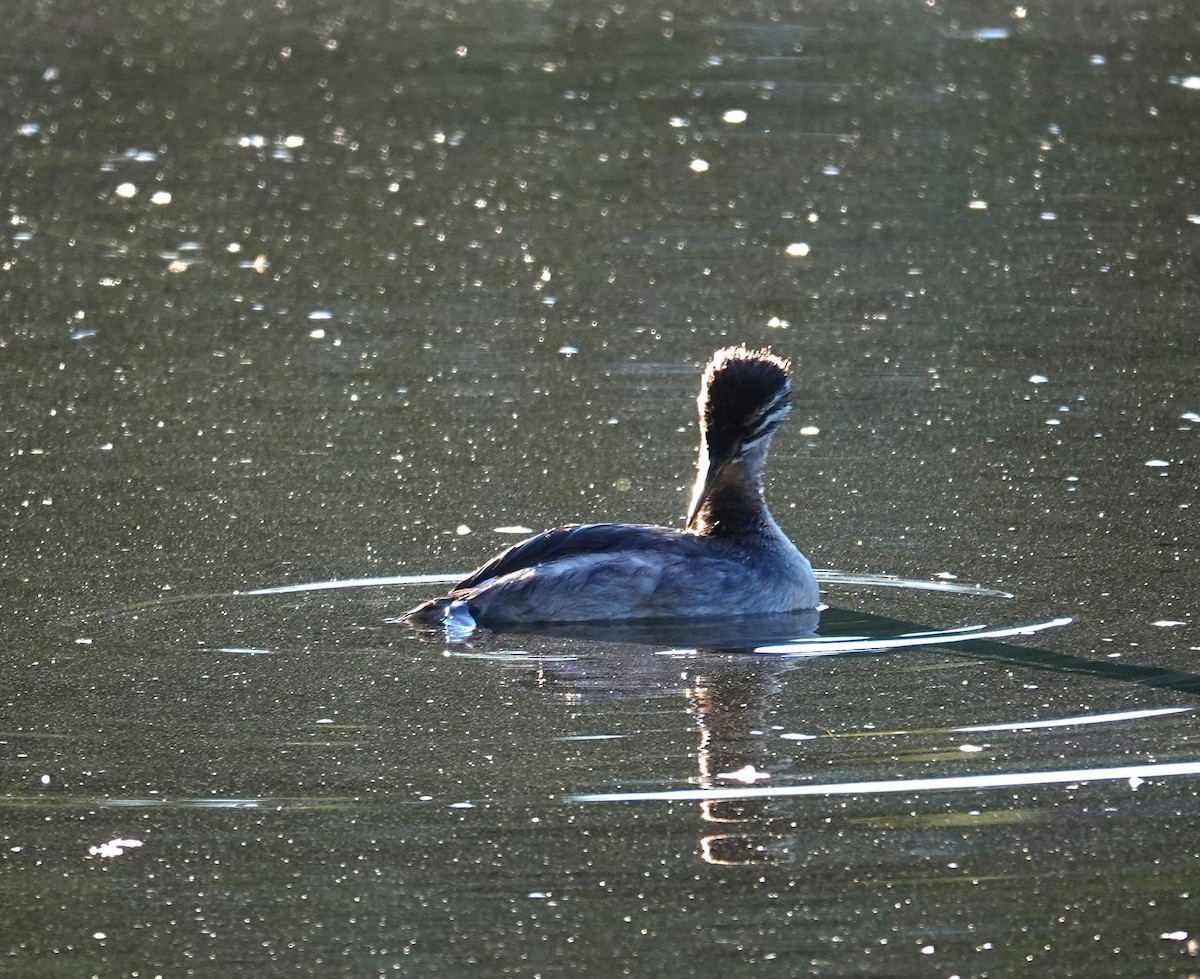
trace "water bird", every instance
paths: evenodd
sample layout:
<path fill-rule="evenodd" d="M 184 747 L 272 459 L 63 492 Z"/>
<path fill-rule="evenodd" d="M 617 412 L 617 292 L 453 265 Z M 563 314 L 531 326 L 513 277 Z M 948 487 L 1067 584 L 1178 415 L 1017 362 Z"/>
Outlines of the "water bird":
<path fill-rule="evenodd" d="M 739 616 L 810 610 L 818 605 L 819 589 L 809 562 L 773 519 L 763 495 L 762 473 L 772 437 L 791 409 L 790 363 L 769 351 L 733 346 L 715 351 L 703 372 L 698 400 L 700 441 L 696 481 L 683 530 L 654 525 L 605 523 L 561 526 L 515 544 L 464 578 L 447 594 L 424 602 L 403 616 L 409 622 L 423 624 L 498 625 Z"/>

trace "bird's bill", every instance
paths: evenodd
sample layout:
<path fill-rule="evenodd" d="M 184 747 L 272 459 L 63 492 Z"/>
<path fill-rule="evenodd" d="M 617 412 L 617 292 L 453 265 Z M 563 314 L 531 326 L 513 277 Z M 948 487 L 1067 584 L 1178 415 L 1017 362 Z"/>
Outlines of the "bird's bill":
<path fill-rule="evenodd" d="M 706 499 L 727 465 L 728 465 L 736 453 L 732 452 L 722 457 L 711 457 L 706 452 L 696 481 L 693 496 L 688 511 L 685 529 L 691 530 Z"/>

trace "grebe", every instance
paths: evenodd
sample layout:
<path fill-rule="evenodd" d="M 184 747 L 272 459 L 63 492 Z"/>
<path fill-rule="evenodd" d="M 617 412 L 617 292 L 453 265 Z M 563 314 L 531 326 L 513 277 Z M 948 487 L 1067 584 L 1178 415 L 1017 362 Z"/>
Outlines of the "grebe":
<path fill-rule="evenodd" d="M 761 476 L 772 435 L 790 411 L 789 363 L 766 349 L 754 351 L 738 346 L 715 351 L 703 373 L 698 403 L 701 438 L 696 482 L 684 529 L 634 524 L 569 525 L 547 531 L 510 547 L 459 582 L 448 594 L 425 602 L 405 614 L 409 622 L 493 625 L 732 616 L 811 610 L 817 606 L 819 591 L 809 562 L 777 525 L 765 503 Z"/>

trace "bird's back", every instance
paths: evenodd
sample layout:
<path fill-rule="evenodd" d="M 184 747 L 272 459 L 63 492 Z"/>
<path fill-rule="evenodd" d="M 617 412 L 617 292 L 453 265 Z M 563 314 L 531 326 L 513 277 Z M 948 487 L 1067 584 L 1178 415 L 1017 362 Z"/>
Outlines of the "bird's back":
<path fill-rule="evenodd" d="M 423 604 L 408 614 L 411 620 L 433 623 L 442 622 L 449 607 L 460 602 L 477 624 L 589 621 L 619 618 L 665 618 L 721 616 L 787 611 L 816 607 L 817 592 L 807 560 L 783 537 L 784 548 L 774 538 L 732 542 L 656 526 L 642 525 L 598 524 L 558 528 L 521 542 L 472 573 L 445 596 Z"/>

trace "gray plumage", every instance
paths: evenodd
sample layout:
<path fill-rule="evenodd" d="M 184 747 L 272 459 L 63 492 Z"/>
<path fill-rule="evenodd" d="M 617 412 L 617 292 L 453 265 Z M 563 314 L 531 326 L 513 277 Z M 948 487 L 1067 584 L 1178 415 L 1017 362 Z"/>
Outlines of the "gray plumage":
<path fill-rule="evenodd" d="M 809 563 L 775 523 L 764 501 L 761 476 L 772 434 L 790 410 L 789 363 L 768 352 L 732 347 L 717 351 L 704 370 L 698 402 L 701 438 L 697 480 L 685 528 L 618 524 L 572 525 L 551 530 L 512 546 L 458 583 L 447 595 L 423 603 L 405 615 L 410 622 L 441 623 L 450 615 L 466 613 L 480 625 L 748 615 L 813 609 L 818 603 L 818 588 Z"/>

